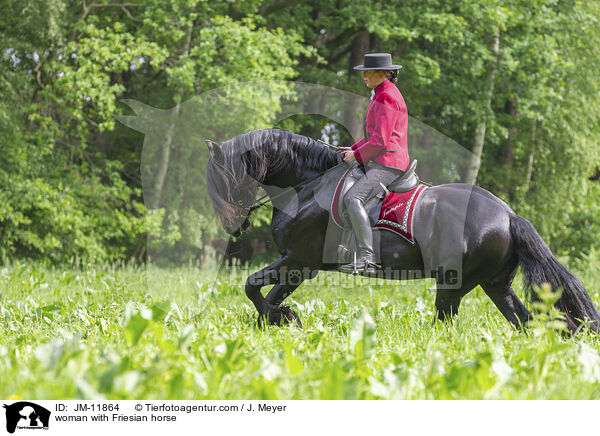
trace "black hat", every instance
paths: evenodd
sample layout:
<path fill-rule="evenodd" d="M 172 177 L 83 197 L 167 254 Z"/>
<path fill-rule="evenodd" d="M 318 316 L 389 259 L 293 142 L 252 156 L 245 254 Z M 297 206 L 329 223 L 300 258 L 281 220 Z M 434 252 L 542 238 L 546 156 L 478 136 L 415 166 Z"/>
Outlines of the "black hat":
<path fill-rule="evenodd" d="M 387 53 L 374 53 L 370 54 L 364 54 L 364 61 L 363 65 L 355 66 L 354 69 L 357 70 L 393 70 L 402 68 L 402 65 L 392 65 L 392 59 L 391 54 Z"/>

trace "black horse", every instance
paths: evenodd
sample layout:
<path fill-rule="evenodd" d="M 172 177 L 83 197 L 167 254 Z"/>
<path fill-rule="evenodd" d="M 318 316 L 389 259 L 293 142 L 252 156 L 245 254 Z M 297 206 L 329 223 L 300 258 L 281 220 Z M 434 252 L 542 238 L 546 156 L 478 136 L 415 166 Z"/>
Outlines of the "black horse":
<path fill-rule="evenodd" d="M 547 283 L 556 291 L 563 291 L 555 306 L 564 313 L 568 329 L 574 333 L 584 321 L 595 331 L 600 331 L 600 315 L 579 280 L 557 260 L 529 221 L 519 216 L 505 203 L 484 189 L 467 184 L 445 184 L 425 189 L 415 207 L 415 245 L 411 244 L 392 232 L 376 231 L 382 270 L 421 272 L 413 277 L 435 277 L 438 285 L 435 305 L 438 319 L 445 319 L 457 314 L 462 297 L 479 284 L 509 322 L 516 327 L 523 325 L 533 317 L 511 287 L 517 268 L 521 264 L 528 293 L 536 300 L 535 287 Z M 226 231 L 231 234 L 248 225 L 247 215 L 254 203 L 258 187 L 262 186 L 273 201 L 272 234 L 282 256 L 273 263 L 249 276 L 244 290 L 259 312 L 259 324 L 263 318 L 272 324 L 295 322 L 301 327 L 300 320 L 292 310 L 281 304 L 304 280 L 312 278 L 321 270 L 336 270 L 340 263 L 327 257 L 327 241 L 332 230 L 329 208 L 322 198 L 330 199 L 334 183 L 348 167 L 339 154 L 311 138 L 275 129 L 251 131 L 220 144 L 209 142 L 210 156 L 207 166 L 207 184 L 213 205 Z M 448 264 L 444 257 L 457 261 L 461 269 L 458 287 L 450 288 L 433 271 Z M 268 285 L 274 285 L 265 298 L 260 289 Z M 397 274 L 393 278 L 406 278 Z"/>

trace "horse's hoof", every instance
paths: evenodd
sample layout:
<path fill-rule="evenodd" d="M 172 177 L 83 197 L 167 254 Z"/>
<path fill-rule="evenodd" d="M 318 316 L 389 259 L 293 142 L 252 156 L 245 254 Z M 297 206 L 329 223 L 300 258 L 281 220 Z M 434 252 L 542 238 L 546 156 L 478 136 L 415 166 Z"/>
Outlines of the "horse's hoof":
<path fill-rule="evenodd" d="M 282 305 L 280 306 L 271 306 L 266 309 L 266 314 L 259 316 L 257 322 L 259 328 L 264 329 L 268 325 L 273 325 L 280 326 L 292 323 L 298 328 L 302 329 L 302 324 L 298 315 L 287 306 Z"/>
<path fill-rule="evenodd" d="M 281 310 L 283 314 L 282 318 L 282 322 L 286 324 L 291 323 L 295 323 L 296 327 L 300 328 L 301 330 L 303 327 L 301 321 L 299 317 L 293 310 L 286 306 L 281 306 Z"/>

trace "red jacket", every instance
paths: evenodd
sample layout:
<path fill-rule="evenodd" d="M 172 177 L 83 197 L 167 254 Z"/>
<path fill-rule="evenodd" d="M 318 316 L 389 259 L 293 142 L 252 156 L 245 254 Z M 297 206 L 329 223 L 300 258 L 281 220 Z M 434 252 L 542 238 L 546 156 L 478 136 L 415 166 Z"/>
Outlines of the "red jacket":
<path fill-rule="evenodd" d="M 366 124 L 367 140 L 364 138 L 352 145 L 357 161 L 364 165 L 370 160 L 383 165 L 406 170 L 409 164 L 409 159 L 407 145 L 407 136 L 408 118 L 407 109 L 403 98 L 397 87 L 388 79 L 375 87 L 375 95 L 368 107 L 366 115 Z"/>

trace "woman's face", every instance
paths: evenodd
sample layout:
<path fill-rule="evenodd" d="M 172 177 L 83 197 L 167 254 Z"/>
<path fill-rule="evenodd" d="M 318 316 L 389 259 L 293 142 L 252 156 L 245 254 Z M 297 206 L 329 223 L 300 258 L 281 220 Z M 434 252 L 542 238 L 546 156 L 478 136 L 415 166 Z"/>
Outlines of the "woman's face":
<path fill-rule="evenodd" d="M 385 71 L 379 70 L 363 70 L 362 73 L 363 78 L 367 87 L 373 88 L 379 84 L 385 79 L 386 75 Z"/>

